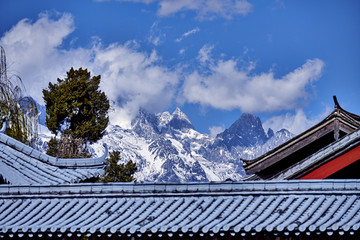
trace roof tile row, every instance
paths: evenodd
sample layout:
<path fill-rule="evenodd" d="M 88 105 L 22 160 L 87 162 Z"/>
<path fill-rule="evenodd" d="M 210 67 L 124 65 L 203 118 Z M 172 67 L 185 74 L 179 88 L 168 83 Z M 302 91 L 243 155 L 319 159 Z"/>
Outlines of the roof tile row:
<path fill-rule="evenodd" d="M 156 191 L 158 184 L 96 184 L 92 187 L 81 184 L 53 187 L 40 186 L 26 187 L 6 187 L 0 186 L 0 233 L 42 233 L 46 232 L 59 233 L 118 233 L 122 234 L 151 233 L 215 233 L 227 231 L 234 232 L 270 232 L 297 231 L 301 232 L 310 231 L 357 231 L 360 226 L 360 180 L 345 181 L 333 180 L 325 181 L 325 185 L 320 181 L 286 181 L 270 182 L 270 185 L 277 185 L 278 189 L 274 191 L 269 189 L 266 182 L 262 182 L 262 189 L 248 191 L 255 183 L 218 183 L 196 184 L 178 184 L 173 186 L 182 186 L 183 191 L 177 191 L 176 187 L 171 190 Z M 123 186 L 132 187 L 132 191 L 124 192 Z M 301 190 L 293 193 L 291 185 Z M 218 190 L 208 191 L 216 185 Z M 194 186 L 198 186 L 196 190 L 189 190 Z M 99 191 L 104 186 L 108 187 Z M 151 185 L 153 190 L 148 189 Z"/>

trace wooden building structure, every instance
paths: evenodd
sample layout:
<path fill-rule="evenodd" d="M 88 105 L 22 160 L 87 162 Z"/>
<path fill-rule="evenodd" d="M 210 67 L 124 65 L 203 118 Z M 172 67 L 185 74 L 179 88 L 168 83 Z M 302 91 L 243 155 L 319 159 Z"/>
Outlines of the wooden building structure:
<path fill-rule="evenodd" d="M 258 158 L 251 160 L 243 160 L 246 173 L 250 175 L 246 180 L 251 180 L 290 179 L 340 179 L 351 178 L 360 179 L 360 117 L 341 108 L 335 96 L 334 95 L 335 110 L 322 121 L 304 132 L 298 135 L 281 145 L 271 150 Z"/>

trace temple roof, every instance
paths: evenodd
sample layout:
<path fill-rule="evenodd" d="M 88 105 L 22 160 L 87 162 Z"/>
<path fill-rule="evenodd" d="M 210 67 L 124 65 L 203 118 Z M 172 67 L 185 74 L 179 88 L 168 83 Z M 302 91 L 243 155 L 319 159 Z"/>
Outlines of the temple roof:
<path fill-rule="evenodd" d="M 105 152 L 103 156 L 98 158 L 68 159 L 56 158 L 45 154 L 4 134 L 6 127 L 6 122 L 0 131 L 0 180 L 7 183 L 17 185 L 46 184 L 59 184 L 79 182 L 90 178 L 97 177 L 104 172 L 105 158 L 107 154 L 107 148 L 104 144 Z"/>
<path fill-rule="evenodd" d="M 222 182 L 203 183 L 165 184 L 108 183 L 82 184 L 23 186 L 0 185 L 0 236 L 6 234 L 59 234 L 76 234 L 80 235 L 85 234 L 102 234 L 133 235 L 140 236 L 144 234 L 150 235 L 175 234 L 179 236 L 197 234 L 215 234 L 220 233 L 245 234 L 267 232 L 299 234 L 306 232 L 310 233 L 337 232 L 341 234 L 358 231 L 360 226 L 360 180 L 284 180 L 280 181 Z"/>
<path fill-rule="evenodd" d="M 247 174 L 255 174 L 249 178 L 250 180 L 261 179 L 272 179 L 281 172 L 285 171 L 295 165 L 314 154 L 324 149 L 328 146 L 342 138 L 359 130 L 360 128 L 360 116 L 356 115 L 345 110 L 340 106 L 335 96 L 334 97 L 335 106 L 333 111 L 323 120 L 309 129 L 298 135 L 288 141 L 260 156 L 254 159 L 248 160 L 242 159 Z"/>
<path fill-rule="evenodd" d="M 345 153 L 348 152 L 357 147 L 360 146 L 360 129 L 356 131 L 329 145 L 325 147 L 319 151 L 304 159 L 296 163 L 289 168 L 284 170 L 273 176 L 269 179 L 293 179 L 302 177 L 321 164 L 324 164 L 332 160 L 335 156 L 340 156 Z"/>

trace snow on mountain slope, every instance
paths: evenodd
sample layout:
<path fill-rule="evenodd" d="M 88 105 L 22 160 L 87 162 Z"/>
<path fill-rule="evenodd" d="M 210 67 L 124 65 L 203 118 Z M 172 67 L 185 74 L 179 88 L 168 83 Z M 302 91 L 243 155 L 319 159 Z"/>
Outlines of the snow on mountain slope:
<path fill-rule="evenodd" d="M 160 181 L 164 182 L 169 181 L 173 182 L 186 181 L 208 181 L 206 174 L 198 160 L 203 161 L 199 155 L 195 153 L 200 146 L 196 143 L 192 144 L 188 144 L 188 134 L 177 133 L 179 139 L 168 134 L 160 135 L 153 139 L 149 139 L 145 136 L 141 136 L 131 130 L 125 130 L 118 126 L 109 126 L 106 135 L 97 143 L 92 145 L 95 153 L 99 155 L 103 153 L 102 142 L 108 143 L 109 150 L 117 150 L 121 151 L 121 160 L 125 162 L 131 160 L 136 161 L 138 166 L 138 172 L 134 175 L 138 181 Z M 195 135 L 190 133 L 190 136 Z"/>
<path fill-rule="evenodd" d="M 138 172 L 134 175 L 139 182 L 174 182 L 207 181 L 241 180 L 245 175 L 240 158 L 253 158 L 282 143 L 293 136 L 285 129 L 274 134 L 270 129 L 266 135 L 259 119 L 253 115 L 245 114 L 228 129 L 223 133 L 214 138 L 196 131 L 188 118 L 180 109 L 176 109 L 173 114 L 166 112 L 156 115 L 142 110 L 137 117 L 133 120 L 131 129 L 123 129 L 119 126 L 109 126 L 103 139 L 92 145 L 93 150 L 96 155 L 101 155 L 103 151 L 102 142 L 108 143 L 109 150 L 121 150 L 122 161 L 134 160 L 138 166 Z M 246 131 L 250 125 L 251 131 Z"/>
<path fill-rule="evenodd" d="M 178 107 L 172 114 L 168 112 L 154 114 L 141 110 L 138 115 L 132 122 L 131 129 L 125 129 L 115 125 L 109 125 L 106 133 L 100 141 L 90 146 L 91 152 L 96 156 L 100 156 L 104 153 L 103 143 L 107 143 L 110 151 L 117 150 L 121 152 L 121 162 L 132 160 L 137 163 L 138 171 L 134 174 L 138 182 L 178 182 L 201 181 L 222 181 L 230 179 L 236 181 L 241 180 L 246 174 L 243 168 L 241 159 L 252 159 L 264 153 L 294 136 L 286 130 L 282 130 L 275 133 L 270 129 L 265 133 L 259 118 L 250 114 L 244 114 L 227 129 L 213 138 L 208 135 L 197 132 L 188 118 Z M 39 149 L 45 152 L 47 147 L 47 143 L 53 135 L 45 127 L 41 125 L 39 136 Z"/>

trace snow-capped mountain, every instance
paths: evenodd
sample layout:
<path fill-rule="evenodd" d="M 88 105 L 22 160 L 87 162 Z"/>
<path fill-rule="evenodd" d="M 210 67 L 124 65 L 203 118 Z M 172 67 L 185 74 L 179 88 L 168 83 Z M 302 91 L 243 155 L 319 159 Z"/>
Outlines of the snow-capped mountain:
<path fill-rule="evenodd" d="M 229 149 L 230 151 L 232 147 L 249 147 L 258 145 L 262 145 L 268 140 L 268 136 L 265 133 L 261 122 L 259 118 L 251 114 L 246 113 L 241 115 L 241 117 L 237 120 L 227 129 L 223 132 L 217 135 L 217 141 L 225 146 Z"/>
<path fill-rule="evenodd" d="M 178 107 L 172 114 L 166 112 L 159 114 L 154 114 L 141 110 L 138 115 L 132 122 L 132 129 L 124 129 L 119 126 L 109 125 L 104 138 L 91 146 L 96 155 L 101 155 L 103 151 L 102 143 L 106 142 L 110 150 L 121 150 L 122 161 L 132 160 L 138 163 L 138 171 L 135 175 L 137 181 L 173 182 L 206 181 L 241 180 L 245 175 L 240 158 L 250 159 L 260 155 L 291 138 L 292 134 L 285 129 L 275 133 L 270 129 L 266 134 L 259 118 L 250 114 L 244 114 L 228 129 L 213 138 L 208 135 L 197 132 L 188 118 Z"/>

